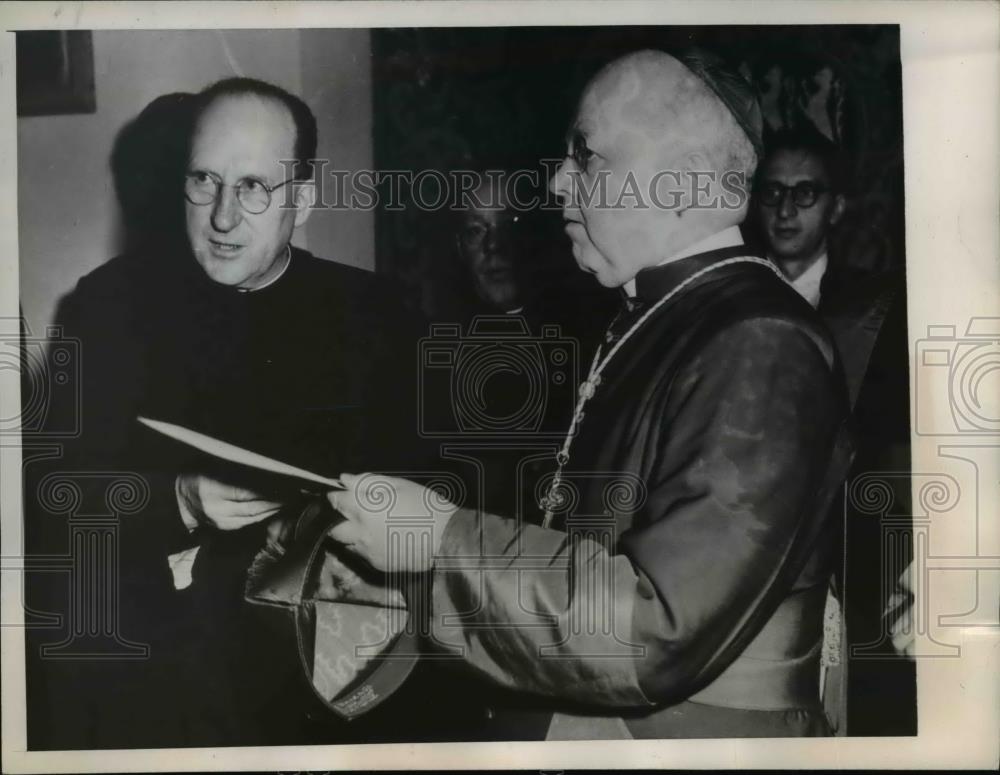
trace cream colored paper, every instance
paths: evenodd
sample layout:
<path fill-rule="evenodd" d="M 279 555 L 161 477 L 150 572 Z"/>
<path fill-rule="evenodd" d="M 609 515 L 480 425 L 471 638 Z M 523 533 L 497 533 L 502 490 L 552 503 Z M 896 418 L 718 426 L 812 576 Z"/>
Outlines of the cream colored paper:
<path fill-rule="evenodd" d="M 558 2 L 310 3 L 6 3 L 0 12 L 0 114 L 0 317 L 8 322 L 18 318 L 18 269 L 17 128 L 14 101 L 14 29 L 203 29 L 479 25 L 900 23 L 904 95 L 907 256 L 912 413 L 927 412 L 933 422 L 951 423 L 953 393 L 923 359 L 930 326 L 948 326 L 936 349 L 956 348 L 974 317 L 1000 318 L 1000 173 L 1000 28 L 997 2 Z M 144 751 L 26 752 L 24 706 L 21 505 L 21 448 L 7 436 L 0 439 L 0 510 L 2 514 L 2 745 L 5 772 L 73 772 L 382 769 L 447 769 L 780 768 L 995 768 L 998 753 L 1000 637 L 996 622 L 1000 561 L 998 482 L 1000 439 L 997 434 L 921 434 L 914 425 L 913 441 L 914 504 L 923 504 L 920 532 L 926 563 L 916 584 L 920 736 L 910 739 L 575 741 L 570 743 L 409 745 Z M 20 404 L 16 371 L 5 360 L 0 418 L 16 417 Z M 954 485 L 944 501 L 934 495 L 936 479 Z M 7 326 L 5 341 L 17 336 Z"/>

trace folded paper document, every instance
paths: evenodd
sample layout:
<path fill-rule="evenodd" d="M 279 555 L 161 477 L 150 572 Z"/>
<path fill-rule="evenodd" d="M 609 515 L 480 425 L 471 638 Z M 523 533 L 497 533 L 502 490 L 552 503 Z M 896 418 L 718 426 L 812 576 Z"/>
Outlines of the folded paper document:
<path fill-rule="evenodd" d="M 228 462 L 246 466 L 282 476 L 286 476 L 320 485 L 326 489 L 345 489 L 339 479 L 328 478 L 301 468 L 287 464 L 176 424 L 139 416 L 138 421 L 156 431 L 208 454 Z"/>

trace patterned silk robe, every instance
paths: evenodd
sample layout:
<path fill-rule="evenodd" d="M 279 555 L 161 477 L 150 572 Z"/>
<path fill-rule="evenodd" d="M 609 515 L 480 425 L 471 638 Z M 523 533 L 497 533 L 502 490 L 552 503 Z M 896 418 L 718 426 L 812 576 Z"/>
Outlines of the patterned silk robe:
<path fill-rule="evenodd" d="M 738 262 L 706 272 L 658 308 L 624 344 L 608 364 L 573 441 L 564 475 L 569 499 L 549 529 L 465 508 L 455 514 L 445 532 L 434 572 L 431 629 L 436 645 L 502 685 L 573 720 L 595 715 L 621 717 L 634 737 L 788 736 L 828 733 L 817 692 L 823 607 L 834 558 L 836 527 L 828 517 L 828 503 L 844 476 L 851 457 L 843 376 L 830 337 L 810 306 L 765 265 Z M 748 252 L 741 246 L 694 255 L 637 275 L 636 294 L 644 312 L 701 269 Z"/>

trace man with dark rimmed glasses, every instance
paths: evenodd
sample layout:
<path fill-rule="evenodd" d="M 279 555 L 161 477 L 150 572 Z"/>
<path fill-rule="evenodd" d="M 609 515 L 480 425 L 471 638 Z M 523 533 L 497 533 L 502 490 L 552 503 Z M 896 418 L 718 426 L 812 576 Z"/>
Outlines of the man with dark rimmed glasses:
<path fill-rule="evenodd" d="M 771 146 L 773 150 L 763 163 L 758 175 L 755 197 L 759 219 L 766 239 L 768 257 L 775 262 L 797 290 L 815 307 L 819 304 L 821 281 L 828 266 L 828 233 L 844 215 L 846 200 L 837 181 L 836 150 L 831 143 L 820 138 L 789 134 L 776 137 Z"/>
<path fill-rule="evenodd" d="M 816 130 L 800 129 L 778 132 L 768 141 L 768 152 L 758 172 L 753 204 L 768 257 L 777 265 L 796 290 L 819 312 L 833 335 L 842 361 L 855 420 L 856 458 L 848 477 L 848 483 L 870 472 L 910 470 L 908 354 L 904 279 L 899 271 L 874 272 L 839 239 L 848 211 L 847 160 L 839 147 Z M 838 734 L 915 734 L 915 682 L 913 664 L 893 654 L 886 631 L 910 605 L 892 606 L 897 571 L 906 565 L 910 552 L 902 550 L 899 567 L 894 569 L 882 556 L 881 524 L 849 499 L 834 504 L 833 513 L 847 515 L 844 533 L 846 560 L 838 565 L 836 597 L 827 601 L 828 614 L 842 610 L 846 629 L 840 649 L 827 647 L 830 666 L 826 671 L 825 700 Z M 908 486 L 898 488 L 897 503 L 909 501 Z M 896 521 L 896 530 L 909 530 L 902 519 Z M 867 651 L 868 658 L 850 656 Z"/>

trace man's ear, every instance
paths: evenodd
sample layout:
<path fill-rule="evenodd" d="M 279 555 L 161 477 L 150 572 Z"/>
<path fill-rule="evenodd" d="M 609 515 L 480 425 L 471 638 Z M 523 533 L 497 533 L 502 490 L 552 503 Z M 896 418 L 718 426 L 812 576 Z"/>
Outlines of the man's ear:
<path fill-rule="evenodd" d="M 686 153 L 681 157 L 682 177 L 686 190 L 682 192 L 681 201 L 685 204 L 675 212 L 680 216 L 687 210 L 692 208 L 699 209 L 704 208 L 704 203 L 697 207 L 694 206 L 706 195 L 705 188 L 707 183 L 707 195 L 710 202 L 716 194 L 718 181 L 710 179 L 708 175 L 713 174 L 713 168 L 707 156 L 701 150 L 693 150 Z"/>
<path fill-rule="evenodd" d="M 843 216 L 846 209 L 846 199 L 843 194 L 837 194 L 834 198 L 833 204 L 828 218 L 828 222 L 831 226 L 836 225 Z"/>
<path fill-rule="evenodd" d="M 706 155 L 701 150 L 694 150 L 686 154 L 684 158 L 685 168 L 687 172 L 712 172 L 712 168 Z"/>
<path fill-rule="evenodd" d="M 294 226 L 299 227 L 305 223 L 311 213 L 314 204 L 316 200 L 316 184 L 312 181 L 304 181 L 290 184 L 295 187 L 294 200 L 296 211 Z"/>

